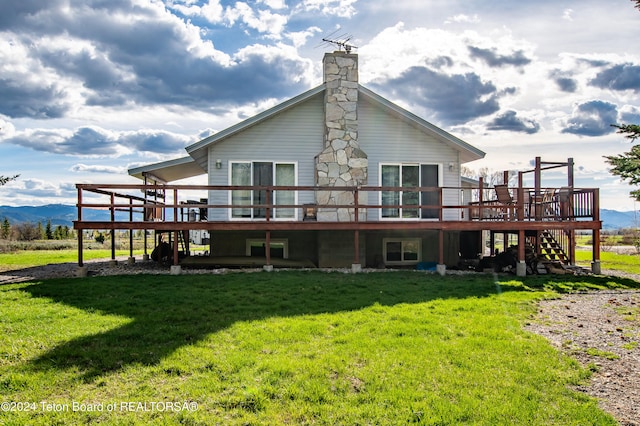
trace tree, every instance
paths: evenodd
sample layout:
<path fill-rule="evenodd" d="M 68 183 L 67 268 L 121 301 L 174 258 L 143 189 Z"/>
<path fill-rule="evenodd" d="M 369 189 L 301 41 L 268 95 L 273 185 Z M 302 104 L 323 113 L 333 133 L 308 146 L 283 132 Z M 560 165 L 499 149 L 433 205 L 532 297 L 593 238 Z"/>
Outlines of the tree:
<path fill-rule="evenodd" d="M 21 175 L 16 175 L 8 177 L 7 177 L 0 175 L 0 186 L 2 186 L 9 182 L 14 180 L 18 178 Z"/>
<path fill-rule="evenodd" d="M 45 229 L 45 236 L 47 240 L 52 240 L 53 238 L 53 233 L 52 229 L 51 220 L 48 220 Z"/>
<path fill-rule="evenodd" d="M 614 167 L 609 171 L 614 175 L 618 176 L 627 181 L 632 185 L 640 185 L 640 145 L 634 145 L 629 151 L 619 155 L 605 156 L 606 162 Z M 640 137 L 640 125 L 630 124 L 624 124 L 622 125 L 611 125 L 618 129 L 617 133 L 622 134 L 633 142 Z M 640 202 L 640 188 L 630 192 L 631 196 Z M 638 0 L 638 4 L 640 4 L 640 0 Z"/>
<path fill-rule="evenodd" d="M 11 235 L 11 226 L 9 221 L 5 216 L 1 226 L 0 233 L 0 238 L 5 239 L 9 239 Z"/>
<path fill-rule="evenodd" d="M 16 239 L 20 241 L 31 241 L 43 238 L 42 237 L 41 230 L 42 226 L 41 225 L 38 227 L 32 223 L 25 222 L 19 224 L 15 226 L 13 230 L 15 234 Z"/>

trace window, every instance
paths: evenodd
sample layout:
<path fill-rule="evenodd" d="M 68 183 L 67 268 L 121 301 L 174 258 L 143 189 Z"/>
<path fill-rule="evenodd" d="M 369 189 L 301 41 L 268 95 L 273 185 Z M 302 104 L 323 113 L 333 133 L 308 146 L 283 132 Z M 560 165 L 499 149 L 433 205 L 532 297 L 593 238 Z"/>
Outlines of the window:
<path fill-rule="evenodd" d="M 260 162 L 231 162 L 230 175 L 231 185 L 238 186 L 296 186 L 296 163 Z M 297 193 L 293 191 L 277 190 L 273 191 L 269 200 L 266 190 L 239 189 L 231 191 L 231 204 L 236 207 L 231 208 L 231 219 L 264 219 L 267 215 L 267 207 L 249 207 L 253 205 L 262 205 L 270 203 L 276 205 L 290 205 L 297 204 Z M 273 208 L 270 218 L 283 219 L 295 219 L 297 214 L 295 208 L 291 207 Z"/>
<path fill-rule="evenodd" d="M 382 187 L 396 187 L 407 188 L 407 190 L 393 191 L 381 191 L 381 204 L 386 207 L 381 208 L 381 217 L 392 219 L 436 219 L 440 216 L 438 208 L 424 207 L 420 209 L 416 206 L 439 206 L 439 191 L 426 191 L 420 192 L 409 189 L 420 187 L 440 187 L 440 172 L 438 164 L 382 164 L 380 173 Z"/>
<path fill-rule="evenodd" d="M 266 257 L 266 239 L 248 239 L 246 242 L 246 256 L 255 257 Z M 272 239 L 270 242 L 270 256 L 273 258 L 277 258 L 288 259 L 288 239 Z"/>
<path fill-rule="evenodd" d="M 383 239 L 383 253 L 386 264 L 415 264 L 419 262 L 421 258 L 421 239 Z"/>

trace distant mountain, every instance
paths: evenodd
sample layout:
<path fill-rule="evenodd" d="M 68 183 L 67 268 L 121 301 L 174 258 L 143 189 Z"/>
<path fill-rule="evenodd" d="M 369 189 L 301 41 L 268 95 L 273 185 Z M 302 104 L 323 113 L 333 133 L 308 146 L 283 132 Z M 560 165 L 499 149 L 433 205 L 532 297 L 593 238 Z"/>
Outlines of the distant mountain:
<path fill-rule="evenodd" d="M 611 230 L 625 228 L 633 228 L 640 227 L 640 212 L 632 211 L 621 212 L 614 210 L 600 209 L 600 217 L 603 222 L 603 230 Z"/>
<path fill-rule="evenodd" d="M 5 216 L 11 224 L 27 222 L 34 223 L 41 222 L 44 226 L 50 220 L 52 226 L 72 226 L 74 220 L 77 220 L 77 206 L 58 204 L 51 204 L 42 206 L 21 206 L 17 207 L 7 206 L 0 206 L 0 220 L 4 220 Z M 110 212 L 106 210 L 83 209 L 83 218 L 87 220 L 98 220 L 102 221 L 110 219 Z"/>
<path fill-rule="evenodd" d="M 34 223 L 41 222 L 44 226 L 50 219 L 52 226 L 65 225 L 72 226 L 72 221 L 77 220 L 77 208 L 71 205 L 55 204 L 40 206 L 22 206 L 18 207 L 0 206 L 0 221 L 6 217 L 10 223 L 14 223 L 29 222 Z M 640 214 L 633 211 L 622 212 L 614 210 L 601 209 L 600 214 L 603 225 L 603 229 L 607 230 L 640 227 Z M 84 209 L 83 216 L 84 220 L 106 221 L 110 220 L 110 214 L 108 210 Z M 128 215 L 126 213 L 116 212 L 117 218 L 125 220 Z"/>

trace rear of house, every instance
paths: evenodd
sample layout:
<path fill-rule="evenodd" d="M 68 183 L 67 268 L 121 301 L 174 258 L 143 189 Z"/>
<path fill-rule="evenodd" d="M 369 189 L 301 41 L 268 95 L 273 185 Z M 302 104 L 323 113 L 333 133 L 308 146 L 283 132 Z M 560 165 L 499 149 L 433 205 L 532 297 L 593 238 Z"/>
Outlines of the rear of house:
<path fill-rule="evenodd" d="M 187 157 L 130 169 L 129 174 L 144 181 L 144 185 L 78 185 L 78 218 L 75 229 L 142 229 L 156 232 L 156 245 L 164 234 L 173 239 L 172 260 L 176 266 L 181 256 L 177 240 L 188 243 L 190 231 L 205 231 L 209 245 L 208 255 L 212 264 L 224 264 L 223 259 L 245 259 L 237 264 L 281 264 L 326 267 L 411 267 L 436 265 L 441 273 L 463 259 L 474 259 L 485 250 L 484 236 L 489 234 L 491 248 L 496 234 L 515 235 L 518 249 L 514 256 L 520 276 L 536 266 L 526 263 L 544 254 L 550 244 L 557 244 L 565 262 L 573 262 L 576 229 L 592 230 L 595 243 L 599 240 L 598 190 L 573 188 L 573 162 L 547 164 L 550 168 L 567 166 L 569 178 L 565 190 L 542 187 L 540 176 L 546 165 L 536 158 L 536 169 L 518 174 L 518 187 L 504 187 L 508 200 L 492 199 L 494 189 L 460 176 L 461 165 L 484 157 L 485 153 L 358 84 L 358 56 L 350 53 L 335 52 L 324 55 L 324 83 L 242 122 L 186 147 Z M 82 208 L 109 208 L 113 214 L 110 222 L 89 222 L 82 219 Z M 206 174 L 209 184 L 200 186 L 170 184 L 177 180 Z M 109 197 L 106 203 L 87 203 L 83 197 L 85 191 Z M 522 174 L 534 172 L 535 188 L 524 188 Z M 128 210 L 129 219 L 116 219 L 115 211 Z M 594 243 L 594 270 L 599 266 L 599 251 Z M 142 190 L 144 197 L 125 194 L 130 190 Z M 144 213 L 141 221 L 133 218 L 135 211 Z M 82 267 L 82 240 L 79 244 L 79 263 Z M 126 205 L 115 201 L 125 197 Z M 189 255 L 188 246 L 181 255 Z M 186 199 L 180 196 L 190 190 Z"/>
<path fill-rule="evenodd" d="M 342 191 L 341 187 L 363 186 L 394 187 L 460 187 L 460 163 L 480 158 L 485 154 L 357 84 L 357 55 L 334 51 L 324 57 L 325 83 L 236 127 L 207 138 L 186 149 L 207 172 L 209 186 L 303 186 L 332 189 L 315 191 L 274 191 L 275 207 L 269 219 L 275 221 L 292 221 L 309 220 L 303 210 L 277 205 L 307 205 L 313 208 L 313 220 L 320 222 L 349 222 L 354 220 L 354 208 L 337 207 L 354 205 L 353 191 Z M 366 231 L 359 234 L 360 259 L 353 259 L 354 241 L 351 233 L 328 229 L 307 231 L 278 231 L 271 234 L 273 255 L 310 260 L 319 267 L 348 267 L 354 262 L 369 266 L 394 265 L 414 265 L 420 262 L 437 260 L 437 236 L 435 231 L 389 230 Z M 386 208 L 369 208 L 359 210 L 360 220 L 387 222 L 439 220 L 439 192 L 372 191 L 360 194 L 359 204 L 390 206 Z M 211 210 L 207 219 L 222 222 L 265 221 L 265 207 L 248 207 L 265 204 L 266 191 L 247 189 L 229 191 L 210 191 L 208 198 L 212 205 L 232 204 L 235 208 Z M 259 231 L 231 231 L 223 227 L 211 231 L 211 256 L 239 256 L 262 254 L 265 235 Z M 459 235 L 455 232 L 447 236 L 447 261 L 456 264 L 459 250 Z M 462 204 L 460 189 L 443 191 L 443 202 L 450 205 Z M 445 219 L 460 219 L 462 209 L 444 211 Z"/>

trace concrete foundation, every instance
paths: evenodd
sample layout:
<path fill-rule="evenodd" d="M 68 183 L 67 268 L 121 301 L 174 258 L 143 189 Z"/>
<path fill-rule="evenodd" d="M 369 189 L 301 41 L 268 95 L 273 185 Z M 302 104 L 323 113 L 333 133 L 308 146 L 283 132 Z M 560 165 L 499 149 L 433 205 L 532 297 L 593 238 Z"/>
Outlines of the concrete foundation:
<path fill-rule="evenodd" d="M 352 273 L 358 273 L 362 272 L 362 265 L 360 264 L 352 264 L 351 269 Z"/>
<path fill-rule="evenodd" d="M 273 269 L 273 265 L 264 265 L 263 268 L 264 271 L 267 272 L 272 272 L 274 268 Z"/>
<path fill-rule="evenodd" d="M 134 258 L 136 257 L 129 257 L 127 261 L 129 265 L 131 265 L 135 264 L 136 259 Z"/>
<path fill-rule="evenodd" d="M 519 261 L 516 265 L 516 275 L 520 277 L 525 277 L 526 275 L 526 263 L 523 261 Z"/>
<path fill-rule="evenodd" d="M 181 273 L 181 265 L 172 265 L 170 268 L 170 275 L 180 275 Z"/>
<path fill-rule="evenodd" d="M 601 274 L 601 264 L 600 260 L 596 261 L 593 261 L 591 264 L 591 268 L 593 273 L 599 275 Z"/>
<path fill-rule="evenodd" d="M 76 277 L 82 278 L 88 276 L 88 266 L 84 265 L 86 266 L 78 266 L 77 270 L 76 271 Z"/>
<path fill-rule="evenodd" d="M 444 276 L 446 273 L 446 265 L 444 264 L 437 264 L 436 267 L 436 271 L 439 275 Z"/>
<path fill-rule="evenodd" d="M 142 256 L 142 260 L 145 261 L 149 261 L 150 257 L 148 254 L 145 254 Z"/>
<path fill-rule="evenodd" d="M 117 260 L 113 260 L 113 259 L 109 261 L 109 266 L 112 267 L 117 266 L 118 262 Z"/>

